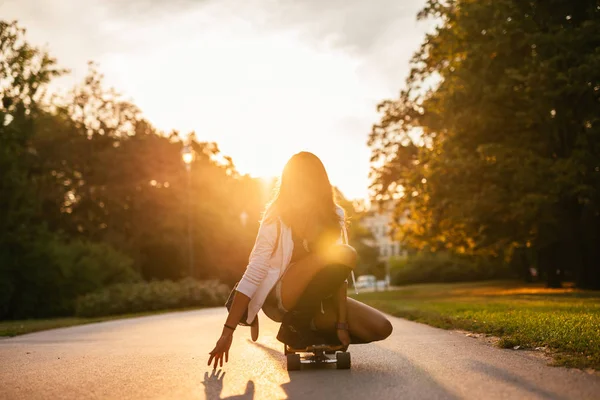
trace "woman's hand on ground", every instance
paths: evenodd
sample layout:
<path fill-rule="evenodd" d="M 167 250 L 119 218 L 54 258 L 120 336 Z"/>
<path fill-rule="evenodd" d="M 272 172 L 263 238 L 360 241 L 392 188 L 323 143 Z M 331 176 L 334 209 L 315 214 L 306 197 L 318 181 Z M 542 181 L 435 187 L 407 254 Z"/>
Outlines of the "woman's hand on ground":
<path fill-rule="evenodd" d="M 233 332 L 226 332 L 228 333 L 223 333 L 217 342 L 214 349 L 209 353 L 210 357 L 208 361 L 208 365 L 212 365 L 211 364 L 214 358 L 214 364 L 213 368 L 216 369 L 218 365 L 223 366 L 223 359 L 228 363 L 228 356 L 229 350 L 231 346 L 233 337 Z"/>
<path fill-rule="evenodd" d="M 338 329 L 337 332 L 337 336 L 340 341 L 344 347 L 348 347 L 351 341 L 350 336 L 348 330 L 342 329 Z"/>

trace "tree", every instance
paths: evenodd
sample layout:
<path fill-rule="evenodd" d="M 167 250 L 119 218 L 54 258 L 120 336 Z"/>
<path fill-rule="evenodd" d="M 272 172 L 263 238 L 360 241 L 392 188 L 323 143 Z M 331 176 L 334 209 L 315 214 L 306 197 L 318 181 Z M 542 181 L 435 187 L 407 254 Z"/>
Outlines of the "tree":
<path fill-rule="evenodd" d="M 45 93 L 49 81 L 65 71 L 56 67 L 56 62 L 46 53 L 28 44 L 24 37 L 25 31 L 15 23 L 0 22 L 0 137 L 0 318 L 18 318 L 67 314 L 73 311 L 73 300 L 79 295 L 107 284 L 135 280 L 137 277 L 130 268 L 130 259 L 110 247 L 86 242 L 68 242 L 59 232 L 52 232 L 48 225 L 48 210 L 43 199 L 50 193 L 62 194 L 62 190 L 56 183 L 41 154 L 44 150 L 39 146 L 38 139 L 48 132 L 49 126 L 58 130 L 68 129 L 69 123 L 48 111 Z"/>
<path fill-rule="evenodd" d="M 374 126 L 369 142 L 373 152 L 372 189 L 378 198 L 400 193 L 397 215 L 409 211 L 409 221 L 398 228 L 402 241 L 415 248 L 446 249 L 461 254 L 500 256 L 510 260 L 516 250 L 534 253 L 551 286 L 560 285 L 556 272 L 572 274 L 579 286 L 600 289 L 600 259 L 594 243 L 598 242 L 600 178 L 597 161 L 600 157 L 600 124 L 598 120 L 598 104 L 600 96 L 599 9 L 595 1 L 570 2 L 566 0 L 519 2 L 513 0 L 487 1 L 445 1 L 429 0 L 419 18 L 435 17 L 441 23 L 428 37 L 412 61 L 413 69 L 398 100 L 382 102 L 379 108 L 383 118 Z"/>
<path fill-rule="evenodd" d="M 31 183 L 40 177 L 30 165 L 35 164 L 35 155 L 30 146 L 30 141 L 35 132 L 34 118 L 41 113 L 38 103 L 43 94 L 44 86 L 55 76 L 59 75 L 61 71 L 55 67 L 55 61 L 45 53 L 31 46 L 23 40 L 24 30 L 15 23 L 0 21 L 0 83 L 0 96 L 1 100 L 0 109 L 0 316 L 8 313 L 15 295 L 20 288 L 13 278 L 22 267 L 23 255 L 30 247 L 30 243 L 43 232 L 43 227 L 40 223 L 39 210 L 35 188 Z"/>

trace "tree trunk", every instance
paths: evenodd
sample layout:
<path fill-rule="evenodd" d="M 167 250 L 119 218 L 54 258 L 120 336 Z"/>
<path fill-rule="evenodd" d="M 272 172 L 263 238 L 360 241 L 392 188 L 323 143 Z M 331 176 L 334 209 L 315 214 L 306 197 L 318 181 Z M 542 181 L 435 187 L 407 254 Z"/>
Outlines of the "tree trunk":
<path fill-rule="evenodd" d="M 517 273 L 520 278 L 524 280 L 524 282 L 529 283 L 533 283 L 533 277 L 531 273 L 531 266 L 527 255 L 528 249 L 524 248 L 516 248 L 511 261 L 511 267 L 513 271 Z"/>
<path fill-rule="evenodd" d="M 583 211 L 581 221 L 581 244 L 582 268 L 577 280 L 577 286 L 584 289 L 600 290 L 600 216 L 595 215 L 595 210 L 590 206 L 586 206 Z"/>
<path fill-rule="evenodd" d="M 561 275 L 558 263 L 559 247 L 559 243 L 554 243 L 554 244 L 543 248 L 539 250 L 539 258 L 538 256 L 540 271 L 543 272 L 546 278 L 546 286 L 549 288 L 562 288 Z"/>

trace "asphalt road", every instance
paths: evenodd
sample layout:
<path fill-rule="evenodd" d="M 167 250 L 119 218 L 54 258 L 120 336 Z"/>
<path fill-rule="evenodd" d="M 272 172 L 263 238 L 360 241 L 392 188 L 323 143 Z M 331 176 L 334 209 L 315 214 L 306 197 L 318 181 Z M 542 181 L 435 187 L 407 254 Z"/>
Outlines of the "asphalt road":
<path fill-rule="evenodd" d="M 249 340 L 249 328 L 237 328 L 229 362 L 221 371 L 214 372 L 206 365 L 207 356 L 219 333 L 225 316 L 224 309 L 209 309 L 198 311 L 173 313 L 59 329 L 0 340 L 0 399 L 235 399 L 462 399 L 600 399 L 600 377 L 579 371 L 547 366 L 545 361 L 526 352 L 494 348 L 477 339 L 470 338 L 461 333 L 444 331 L 393 317 L 394 333 L 387 341 L 351 347 L 353 366 L 351 370 L 337 370 L 332 366 L 287 373 L 280 343 L 274 338 L 277 326 L 262 316 L 261 336 L 256 344 Z"/>

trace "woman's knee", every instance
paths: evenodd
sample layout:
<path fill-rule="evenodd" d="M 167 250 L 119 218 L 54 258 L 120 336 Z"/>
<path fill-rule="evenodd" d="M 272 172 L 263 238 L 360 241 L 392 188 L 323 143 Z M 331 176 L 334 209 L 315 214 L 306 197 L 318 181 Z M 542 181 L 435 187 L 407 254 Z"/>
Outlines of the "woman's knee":
<path fill-rule="evenodd" d="M 392 323 L 386 318 L 384 318 L 371 326 L 373 330 L 372 332 L 375 341 L 384 340 L 392 334 L 393 328 Z"/>

